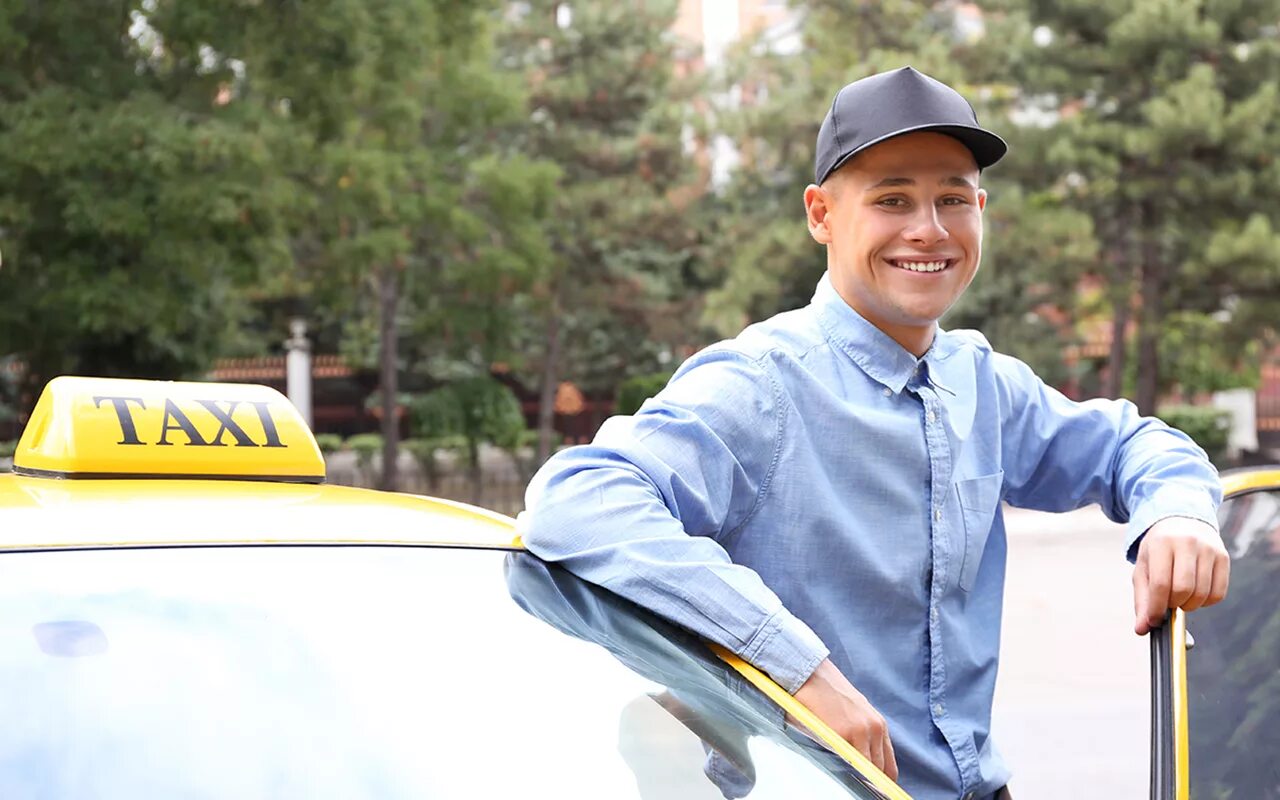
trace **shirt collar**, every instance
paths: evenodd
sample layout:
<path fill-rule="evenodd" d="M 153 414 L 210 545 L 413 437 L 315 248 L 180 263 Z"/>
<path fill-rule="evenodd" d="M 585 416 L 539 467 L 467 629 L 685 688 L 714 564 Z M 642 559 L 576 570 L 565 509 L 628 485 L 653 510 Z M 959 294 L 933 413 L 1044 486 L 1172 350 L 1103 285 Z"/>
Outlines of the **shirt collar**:
<path fill-rule="evenodd" d="M 829 274 L 824 273 L 815 291 L 811 304 L 828 340 L 849 357 L 871 378 L 896 393 L 900 393 L 915 376 L 953 395 L 953 391 L 937 381 L 937 370 L 929 366 L 944 360 L 955 352 L 957 344 L 945 331 L 937 328 L 931 349 L 921 358 L 916 357 L 850 307 L 833 287 Z"/>

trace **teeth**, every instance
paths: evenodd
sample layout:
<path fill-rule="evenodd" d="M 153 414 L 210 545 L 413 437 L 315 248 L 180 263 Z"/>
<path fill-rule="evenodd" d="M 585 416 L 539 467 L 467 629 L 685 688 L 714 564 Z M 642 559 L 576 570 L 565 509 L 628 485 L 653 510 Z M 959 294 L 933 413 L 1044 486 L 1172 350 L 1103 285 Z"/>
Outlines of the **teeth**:
<path fill-rule="evenodd" d="M 947 261 L 922 262 L 896 261 L 897 266 L 910 270 L 920 272 L 935 272 L 946 268 Z"/>

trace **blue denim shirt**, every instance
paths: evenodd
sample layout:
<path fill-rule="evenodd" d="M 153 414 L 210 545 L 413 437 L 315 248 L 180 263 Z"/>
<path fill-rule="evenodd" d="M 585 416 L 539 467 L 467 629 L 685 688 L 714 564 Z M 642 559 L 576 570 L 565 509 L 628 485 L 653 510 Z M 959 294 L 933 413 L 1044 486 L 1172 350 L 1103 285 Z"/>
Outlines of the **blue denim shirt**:
<path fill-rule="evenodd" d="M 771 318 L 693 356 L 636 415 L 606 421 L 592 444 L 564 450 L 545 465 L 531 482 L 519 528 L 529 549 L 736 652 L 794 693 L 827 655 L 888 721 L 903 788 L 920 800 L 984 796 L 1003 786 L 1010 775 L 988 735 L 1000 640 L 1006 544 L 1000 504 L 1062 512 L 1097 502 L 1112 520 L 1128 523 L 1126 540 L 1116 544 L 1122 558 L 1153 523 L 1168 516 L 1189 516 L 1214 525 L 1221 492 L 1216 471 L 1192 440 L 1121 401 L 1073 402 L 1040 381 L 1024 363 L 992 351 L 981 334 L 939 331 L 930 350 L 919 360 L 851 309 L 824 276 L 809 306 Z"/>

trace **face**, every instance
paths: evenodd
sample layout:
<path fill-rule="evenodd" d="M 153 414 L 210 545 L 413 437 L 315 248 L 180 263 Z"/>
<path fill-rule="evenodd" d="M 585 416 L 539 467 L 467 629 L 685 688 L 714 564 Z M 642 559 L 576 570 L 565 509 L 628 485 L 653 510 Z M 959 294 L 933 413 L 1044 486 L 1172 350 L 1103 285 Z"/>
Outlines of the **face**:
<path fill-rule="evenodd" d="M 978 186 L 979 172 L 971 152 L 956 139 L 937 133 L 913 133 L 889 139 L 858 154 L 820 186 L 809 186 L 805 193 L 809 229 L 814 239 L 828 247 L 828 268 L 834 288 L 853 309 L 919 357 L 930 346 L 936 321 L 954 304 L 976 274 L 981 256 L 982 214 L 987 195 Z"/>

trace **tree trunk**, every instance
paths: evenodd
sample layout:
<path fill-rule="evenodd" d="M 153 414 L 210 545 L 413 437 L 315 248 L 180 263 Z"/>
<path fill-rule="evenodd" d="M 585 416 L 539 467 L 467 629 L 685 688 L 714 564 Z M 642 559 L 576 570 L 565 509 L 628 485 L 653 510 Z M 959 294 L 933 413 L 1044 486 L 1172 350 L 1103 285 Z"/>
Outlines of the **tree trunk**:
<path fill-rule="evenodd" d="M 537 465 L 541 465 L 550 457 L 554 430 L 555 399 L 559 381 L 559 362 L 561 342 L 560 319 L 560 291 L 558 283 L 553 290 L 545 332 L 545 356 L 539 400 Z"/>
<path fill-rule="evenodd" d="M 397 414 L 398 376 L 397 330 L 396 319 L 399 296 L 399 288 L 395 267 L 387 266 L 378 272 L 379 342 L 379 387 L 381 403 L 381 433 L 383 437 L 383 452 L 380 488 L 387 491 L 398 491 L 398 468 L 399 420 Z"/>
<path fill-rule="evenodd" d="M 1136 403 L 1141 414 L 1151 415 L 1155 414 L 1160 382 L 1158 351 L 1162 318 L 1162 297 L 1164 289 L 1165 275 L 1159 238 L 1161 233 L 1153 202 L 1143 202 L 1141 231 L 1142 243 L 1141 286 L 1141 317 L 1139 325 L 1137 386 Z"/>
<path fill-rule="evenodd" d="M 1119 398 L 1123 393 L 1127 351 L 1126 333 L 1131 311 L 1130 283 L 1126 281 L 1123 288 L 1126 291 L 1115 291 L 1112 304 L 1113 310 L 1112 330 L 1106 380 L 1103 390 L 1104 397 Z"/>
<path fill-rule="evenodd" d="M 480 445 L 477 440 L 469 438 L 467 446 L 468 456 L 468 471 L 470 487 L 470 503 L 477 506 L 482 504 L 483 496 L 483 470 L 480 458 Z"/>
<path fill-rule="evenodd" d="M 1141 253 L 1135 243 L 1133 235 L 1135 226 L 1130 214 L 1116 213 L 1113 218 L 1116 223 L 1108 250 L 1109 276 L 1112 311 L 1112 333 L 1108 361 L 1106 381 L 1103 387 L 1103 396 L 1110 398 L 1121 398 L 1124 394 L 1128 349 L 1127 333 L 1132 311 L 1132 298 L 1134 287 L 1135 263 L 1141 259 Z"/>

